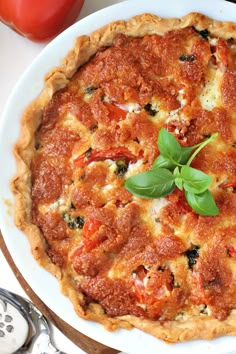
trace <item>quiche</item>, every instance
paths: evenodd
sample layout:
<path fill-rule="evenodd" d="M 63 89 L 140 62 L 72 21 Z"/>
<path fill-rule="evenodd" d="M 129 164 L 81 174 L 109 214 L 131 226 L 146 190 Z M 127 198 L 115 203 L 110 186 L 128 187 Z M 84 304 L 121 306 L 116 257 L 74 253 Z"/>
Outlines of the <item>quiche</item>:
<path fill-rule="evenodd" d="M 113 22 L 88 35 L 79 36 L 59 67 L 54 68 L 45 76 L 45 86 L 42 92 L 26 109 L 23 115 L 20 136 L 14 148 L 18 169 L 11 186 L 15 196 L 15 223 L 28 237 L 32 252 L 39 264 L 57 277 L 62 291 L 73 303 L 76 312 L 82 318 L 99 322 L 108 330 L 137 328 L 167 342 L 185 341 L 196 338 L 210 339 L 219 336 L 236 334 L 236 230 L 235 222 L 236 204 L 236 24 L 231 22 L 219 22 L 199 13 L 190 13 L 181 18 L 162 18 L 146 12 L 127 21 Z M 164 197 L 148 199 L 135 196 L 124 186 L 128 178 L 149 170 L 160 153 L 157 143 L 158 134 L 163 127 L 184 147 L 194 146 L 213 134 L 218 133 L 217 138 L 202 149 L 190 165 L 213 178 L 209 188 L 219 210 L 218 215 L 208 216 L 199 215 L 187 203 L 183 190 L 176 188 Z"/>

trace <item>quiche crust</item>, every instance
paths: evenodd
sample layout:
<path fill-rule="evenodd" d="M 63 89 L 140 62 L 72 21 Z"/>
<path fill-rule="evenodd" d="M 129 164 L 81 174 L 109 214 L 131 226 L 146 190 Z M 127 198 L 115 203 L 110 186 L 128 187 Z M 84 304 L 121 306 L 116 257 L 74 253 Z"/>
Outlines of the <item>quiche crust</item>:
<path fill-rule="evenodd" d="M 14 152 L 17 163 L 17 173 L 11 183 L 12 190 L 15 196 L 15 223 L 28 237 L 33 255 L 40 265 L 56 276 L 61 286 L 61 290 L 73 303 L 75 310 L 81 318 L 98 321 L 109 330 L 114 330 L 120 327 L 129 329 L 135 327 L 168 342 L 175 342 L 196 339 L 210 339 L 224 335 L 236 335 L 236 310 L 234 306 L 229 315 L 222 320 L 216 318 L 211 314 L 206 315 L 197 311 L 189 313 L 184 312 L 172 320 L 159 320 L 149 319 L 129 314 L 125 315 L 109 316 L 101 305 L 94 301 L 85 305 L 85 299 L 84 290 L 79 289 L 78 284 L 82 276 L 77 275 L 70 269 L 60 266 L 51 260 L 47 251 L 47 242 L 40 228 L 32 222 L 32 199 L 31 195 L 32 183 L 32 160 L 35 154 L 36 139 L 35 135 L 42 123 L 43 112 L 52 99 L 55 93 L 67 87 L 75 73 L 95 56 L 98 51 L 111 46 L 117 35 L 122 34 L 126 36 L 139 37 L 156 34 L 161 36 L 168 32 L 193 26 L 199 32 L 207 29 L 212 37 L 222 39 L 226 41 L 232 38 L 236 39 L 236 24 L 231 22 L 224 22 L 216 21 L 198 13 L 191 13 L 179 19 L 175 18 L 166 19 L 150 14 L 144 14 L 136 16 L 127 21 L 117 21 L 109 24 L 86 36 L 81 36 L 76 39 L 74 47 L 66 56 L 59 67 L 54 68 L 45 76 L 45 88 L 38 97 L 25 110 L 22 120 L 20 137 L 14 148 Z M 231 102 L 232 116 L 235 120 L 235 108 Z M 214 227 L 209 222 L 206 227 Z M 233 277 L 235 282 L 236 272 Z"/>

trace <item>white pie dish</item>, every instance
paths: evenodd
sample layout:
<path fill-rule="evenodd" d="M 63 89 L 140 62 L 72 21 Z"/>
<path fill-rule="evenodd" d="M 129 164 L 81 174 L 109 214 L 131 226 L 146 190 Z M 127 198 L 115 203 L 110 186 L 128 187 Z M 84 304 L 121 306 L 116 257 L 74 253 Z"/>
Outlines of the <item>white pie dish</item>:
<path fill-rule="evenodd" d="M 208 0 L 207 4 L 204 0 L 178 0 L 178 8 L 176 0 L 168 0 L 163 3 L 158 3 L 154 0 L 148 0 L 138 1 L 130 0 L 102 10 L 82 20 L 71 27 L 59 36 L 46 47 L 22 76 L 8 100 L 1 122 L 0 131 L 0 149 L 1 153 L 0 160 L 1 171 L 0 182 L 0 226 L 7 246 L 18 268 L 26 280 L 48 307 L 69 324 L 81 332 L 94 339 L 114 348 L 134 354 L 142 354 L 148 350 L 148 354 L 161 353 L 165 351 L 166 354 L 178 353 L 185 354 L 191 349 L 192 353 L 208 353 L 221 354 L 226 353 L 236 347 L 236 337 L 223 337 L 210 341 L 195 341 L 170 345 L 156 339 L 138 330 L 127 331 L 121 330 L 111 333 L 106 331 L 98 324 L 82 320 L 76 315 L 69 300 L 61 295 L 57 281 L 48 273 L 39 267 L 31 255 L 27 239 L 15 226 L 13 220 L 13 197 L 9 187 L 10 181 L 15 172 L 16 168 L 12 152 L 13 146 L 19 135 L 20 119 L 23 111 L 27 104 L 39 94 L 43 87 L 43 79 L 46 73 L 53 67 L 60 64 L 61 60 L 73 45 L 75 37 L 82 34 L 88 34 L 94 30 L 111 21 L 119 19 L 127 19 L 138 13 L 149 12 L 157 14 L 163 17 L 178 17 L 193 11 L 201 12 L 216 19 L 223 20 L 230 20 L 236 22 L 235 5 L 221 0 Z"/>

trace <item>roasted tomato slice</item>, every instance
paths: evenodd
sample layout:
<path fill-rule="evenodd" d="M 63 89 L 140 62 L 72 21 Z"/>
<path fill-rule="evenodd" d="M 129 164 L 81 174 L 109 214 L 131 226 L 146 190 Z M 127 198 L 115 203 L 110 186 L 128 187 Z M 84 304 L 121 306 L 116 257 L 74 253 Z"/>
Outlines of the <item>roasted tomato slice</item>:
<path fill-rule="evenodd" d="M 231 188 L 236 189 L 236 178 L 231 178 L 233 179 L 222 182 L 219 186 L 220 188 L 225 189 Z"/>
<path fill-rule="evenodd" d="M 84 251 L 88 252 L 98 246 L 104 241 L 97 233 L 97 232 L 102 224 L 99 220 L 92 218 L 88 217 L 90 218 L 87 218 L 84 224 L 82 232 L 82 237 L 83 241 L 78 247 L 74 249 L 70 256 L 71 261 L 73 261 L 76 257 L 81 255 Z"/>
<path fill-rule="evenodd" d="M 104 104 L 108 110 L 109 112 L 109 117 L 111 121 L 117 121 L 124 120 L 126 118 L 127 112 L 121 108 L 113 104 L 106 102 L 104 102 Z"/>
<path fill-rule="evenodd" d="M 87 152 L 78 157 L 74 160 L 75 165 L 79 167 L 80 166 L 88 165 L 90 163 L 94 161 L 102 161 L 108 159 L 110 159 L 116 161 L 123 158 L 127 163 L 130 162 L 136 162 L 137 158 L 136 157 L 128 148 L 124 147 L 116 147 L 108 149 L 102 150 L 95 149 Z"/>
<path fill-rule="evenodd" d="M 236 259 L 236 248 L 232 246 L 228 247 L 228 252 L 229 256 L 235 259 Z"/>
<path fill-rule="evenodd" d="M 83 241 L 84 248 L 86 252 L 88 252 L 94 248 L 95 248 L 100 245 L 104 240 L 105 242 L 104 236 L 102 237 L 97 233 L 99 229 L 102 224 L 100 221 L 91 217 L 90 219 L 90 217 L 86 219 L 83 229 L 82 233 Z"/>
<path fill-rule="evenodd" d="M 135 292 L 137 299 L 141 304 L 146 302 L 150 305 L 163 298 L 170 292 L 172 291 L 173 287 L 173 277 L 169 269 L 159 269 L 151 268 L 150 270 L 146 269 L 142 264 L 133 272 L 133 280 Z"/>

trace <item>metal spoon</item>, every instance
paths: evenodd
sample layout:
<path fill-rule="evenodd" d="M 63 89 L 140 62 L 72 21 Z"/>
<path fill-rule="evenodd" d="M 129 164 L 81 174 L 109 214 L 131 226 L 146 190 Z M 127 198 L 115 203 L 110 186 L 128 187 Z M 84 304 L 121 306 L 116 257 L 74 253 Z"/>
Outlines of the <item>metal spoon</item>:
<path fill-rule="evenodd" d="M 2 328 L 0 337 L 0 354 L 10 353 L 6 351 L 1 351 L 3 349 L 1 343 L 1 337 L 5 337 L 6 332 L 9 338 L 10 334 L 17 333 L 17 328 L 14 329 L 13 325 L 8 324 L 11 320 L 14 324 L 14 313 L 16 318 L 17 312 L 24 318 L 27 323 L 28 327 L 28 332 L 24 344 L 15 350 L 14 351 L 15 354 L 25 353 L 38 354 L 66 354 L 56 348 L 52 343 L 50 335 L 50 328 L 47 320 L 43 314 L 39 311 L 33 303 L 19 295 L 13 293 L 5 289 L 0 288 L 0 303 L 3 309 L 2 314 L 0 311 L 0 328 Z M 16 339 L 13 339 L 13 340 L 16 345 Z M 11 315 L 9 315 L 9 311 L 11 311 Z M 7 323 L 4 323 L 4 318 Z M 5 328 L 7 331 L 3 332 Z"/>

